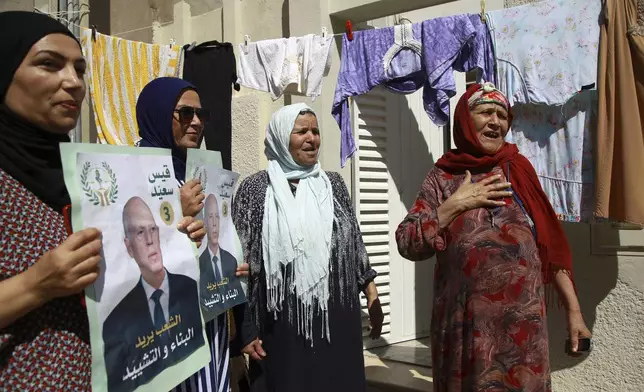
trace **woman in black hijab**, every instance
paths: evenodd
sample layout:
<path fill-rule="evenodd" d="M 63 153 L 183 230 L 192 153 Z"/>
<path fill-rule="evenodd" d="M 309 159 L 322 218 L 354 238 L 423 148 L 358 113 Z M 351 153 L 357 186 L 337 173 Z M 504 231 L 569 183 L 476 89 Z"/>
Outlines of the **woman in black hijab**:
<path fill-rule="evenodd" d="M 87 316 L 81 301 L 82 290 L 98 278 L 102 234 L 96 229 L 85 229 L 68 236 L 61 210 L 71 202 L 64 184 L 59 142 L 69 142 L 68 134 L 76 125 L 86 90 L 84 79 L 86 65 L 79 42 L 65 26 L 45 15 L 27 12 L 0 12 L 0 145 L 0 384 L 3 390 L 30 391 L 53 390 L 78 391 L 91 390 L 91 357 Z M 203 238 L 203 224 L 190 218 L 181 223 L 190 230 L 192 238 Z"/>

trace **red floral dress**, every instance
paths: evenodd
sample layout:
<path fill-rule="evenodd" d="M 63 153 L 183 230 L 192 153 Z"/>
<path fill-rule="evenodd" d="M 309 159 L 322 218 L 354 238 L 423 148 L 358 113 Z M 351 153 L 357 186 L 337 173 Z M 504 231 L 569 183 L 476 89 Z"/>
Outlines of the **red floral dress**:
<path fill-rule="evenodd" d="M 52 300 L 29 313 L 8 326 L 0 330 L 0 391 L 89 391 L 91 387 L 91 356 L 89 342 L 89 328 L 86 310 L 82 305 L 80 295 Z M 39 259 L 44 253 L 60 244 L 67 236 L 63 217 L 44 203 L 0 168 L 0 282 L 25 271 Z M 22 295 L 16 291 L 15 296 Z"/>
<path fill-rule="evenodd" d="M 507 198 L 508 206 L 490 209 L 480 208 L 463 213 L 445 229 L 440 232 L 436 210 L 438 206 L 454 193 L 463 182 L 464 175 L 451 175 L 435 167 L 428 175 L 411 210 L 397 230 L 396 237 L 400 254 L 410 260 L 425 260 L 436 254 L 437 260 L 434 277 L 434 298 L 431 330 L 434 390 L 442 392 L 497 391 L 538 392 L 551 391 L 546 314 L 540 261 L 529 218 L 525 213 L 518 198 Z M 479 181 L 488 175 L 501 174 L 506 182 L 503 172 L 498 166 L 491 173 L 474 175 L 472 181 Z"/>

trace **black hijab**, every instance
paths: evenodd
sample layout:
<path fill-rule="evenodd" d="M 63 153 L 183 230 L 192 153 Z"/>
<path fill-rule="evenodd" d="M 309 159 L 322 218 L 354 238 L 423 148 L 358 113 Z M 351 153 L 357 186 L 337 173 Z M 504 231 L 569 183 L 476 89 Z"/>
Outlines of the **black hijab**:
<path fill-rule="evenodd" d="M 0 168 L 10 175 L 56 211 L 60 212 L 65 205 L 70 204 L 70 198 L 65 186 L 59 147 L 59 142 L 69 142 L 69 136 L 55 134 L 41 129 L 15 114 L 4 105 L 5 95 L 16 71 L 33 45 L 45 36 L 56 33 L 62 33 L 76 39 L 64 25 L 46 15 L 31 12 L 12 11 L 0 13 L 0 71 Z"/>

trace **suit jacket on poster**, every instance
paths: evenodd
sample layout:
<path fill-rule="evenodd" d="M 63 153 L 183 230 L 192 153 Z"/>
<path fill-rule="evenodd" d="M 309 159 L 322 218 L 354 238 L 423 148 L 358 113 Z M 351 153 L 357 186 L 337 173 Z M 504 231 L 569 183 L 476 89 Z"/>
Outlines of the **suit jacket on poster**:
<path fill-rule="evenodd" d="M 215 308 L 208 310 L 214 315 L 222 313 L 231 307 L 245 300 L 240 281 L 236 276 L 237 262 L 234 256 L 220 247 L 219 250 L 221 258 L 222 279 L 226 278 L 230 279 L 228 285 L 216 291 L 222 296 L 227 290 L 237 289 L 238 297 L 234 300 L 230 300 L 230 307 L 224 303 L 220 306 L 215 306 Z M 208 289 L 208 283 L 215 283 L 215 276 L 209 250 L 207 247 L 199 258 L 200 272 L 200 300 L 203 306 L 205 299 L 209 299 L 213 292 Z"/>
<path fill-rule="evenodd" d="M 169 287 L 169 309 L 168 319 L 179 314 L 181 323 L 159 336 L 156 333 L 147 298 L 141 280 L 121 301 L 112 311 L 103 324 L 104 357 L 108 381 L 108 391 L 131 391 L 148 382 L 162 371 L 186 358 L 204 344 L 196 281 L 186 276 L 167 272 Z M 131 371 L 147 361 L 143 358 L 146 353 L 149 359 L 155 348 L 160 348 L 161 358 L 147 366 L 137 377 L 122 380 L 127 373 L 126 368 Z M 153 333 L 154 331 L 154 341 L 145 347 L 137 348 L 141 340 Z M 185 337 L 191 327 L 194 335 L 185 344 L 177 345 L 178 341 Z M 168 353 L 166 358 L 164 349 L 166 345 Z M 173 352 L 171 348 L 174 342 L 176 348 Z"/>

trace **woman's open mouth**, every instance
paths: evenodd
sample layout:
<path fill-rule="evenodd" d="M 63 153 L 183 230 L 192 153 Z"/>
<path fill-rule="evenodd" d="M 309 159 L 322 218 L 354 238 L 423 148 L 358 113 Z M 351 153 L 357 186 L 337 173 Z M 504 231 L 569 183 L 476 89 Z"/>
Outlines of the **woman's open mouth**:
<path fill-rule="evenodd" d="M 487 131 L 483 133 L 483 136 L 490 139 L 498 139 L 501 135 L 501 133 L 496 131 Z"/>

